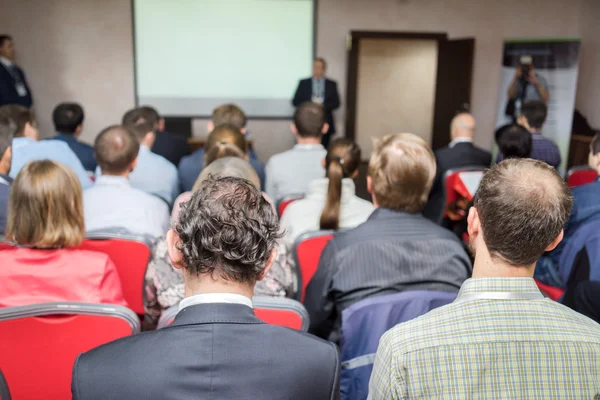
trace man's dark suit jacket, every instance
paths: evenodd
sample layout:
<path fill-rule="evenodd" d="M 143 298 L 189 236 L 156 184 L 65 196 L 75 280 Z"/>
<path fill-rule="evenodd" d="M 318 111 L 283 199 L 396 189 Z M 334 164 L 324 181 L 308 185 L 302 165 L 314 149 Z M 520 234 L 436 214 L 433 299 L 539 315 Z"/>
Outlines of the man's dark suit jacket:
<path fill-rule="evenodd" d="M 255 316 L 251 308 L 240 304 L 214 303 L 195 305 L 184 308 L 169 327 L 124 338 L 97 348 L 79 356 L 73 369 L 72 392 L 74 400 L 133 399 L 211 399 L 215 400 L 250 399 L 326 400 L 339 398 L 339 356 L 335 346 L 310 335 L 282 327 L 265 324 Z"/>
<path fill-rule="evenodd" d="M 445 203 L 445 197 L 443 180 L 445 173 L 449 170 L 469 166 L 478 166 L 488 168 L 491 164 L 491 153 L 476 147 L 471 142 L 460 142 L 451 147 L 446 147 L 435 152 L 437 166 L 435 179 L 426 205 L 423 213 L 425 217 L 437 223 L 440 221 L 444 211 Z"/>
<path fill-rule="evenodd" d="M 340 107 L 340 100 L 336 82 L 329 79 L 325 79 L 325 97 L 323 103 L 326 115 L 326 121 L 329 125 L 329 129 L 327 133 L 327 139 L 336 132 L 334 119 L 333 116 L 333 111 Z M 292 102 L 295 107 L 297 107 L 303 103 L 312 100 L 312 78 L 307 78 L 300 81 Z"/>
<path fill-rule="evenodd" d="M 86 171 L 90 171 L 94 172 L 96 168 L 97 164 L 94 155 L 94 147 L 86 143 L 81 142 L 74 135 L 70 134 L 61 133 L 57 133 L 55 137 L 51 138 L 53 140 L 59 140 L 64 142 L 68 144 L 71 149 L 79 159 Z"/>
<path fill-rule="evenodd" d="M 14 104 L 18 104 L 28 108 L 32 106 L 32 100 L 31 91 L 27 83 L 24 72 L 17 66 L 13 64 L 16 74 L 20 77 L 20 81 L 24 84 L 27 91 L 27 96 L 19 96 L 15 86 L 16 83 L 15 79 L 4 64 L 0 63 L 0 105 Z"/>
<path fill-rule="evenodd" d="M 165 131 L 156 133 L 156 138 L 151 150 L 152 152 L 161 156 L 167 159 L 177 167 L 181 159 L 191 153 L 191 150 L 187 139 L 181 136 L 172 135 Z"/>

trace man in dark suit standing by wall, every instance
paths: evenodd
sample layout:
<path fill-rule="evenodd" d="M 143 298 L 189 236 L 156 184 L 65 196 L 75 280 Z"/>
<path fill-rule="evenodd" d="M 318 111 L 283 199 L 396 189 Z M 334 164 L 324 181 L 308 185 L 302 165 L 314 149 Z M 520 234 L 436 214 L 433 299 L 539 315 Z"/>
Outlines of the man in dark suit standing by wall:
<path fill-rule="evenodd" d="M 30 89 L 26 81 L 24 72 L 14 62 L 14 43 L 11 36 L 6 35 L 0 35 L 0 105 L 13 104 L 17 104 L 31 109 L 33 103 Z"/>
<path fill-rule="evenodd" d="M 240 178 L 226 177 L 204 181 L 181 212 L 179 221 L 167 235 L 168 253 L 173 266 L 182 271 L 186 298 L 182 300 L 175 321 L 167 328 L 121 339 L 92 350 L 78 357 L 73 370 L 72 391 L 74 400 L 127 399 L 210 399 L 215 400 L 248 399 L 330 400 L 339 398 L 339 357 L 335 345 L 305 333 L 264 323 L 254 315 L 252 299 L 255 283 L 264 278 L 277 257 L 277 241 L 281 237 L 276 211 L 251 182 Z"/>
<path fill-rule="evenodd" d="M 326 61 L 322 58 L 315 58 L 313 65 L 313 77 L 305 79 L 300 81 L 292 102 L 295 107 L 300 106 L 303 102 L 311 101 L 323 104 L 326 115 L 326 121 L 329 126 L 328 132 L 322 136 L 322 145 L 327 149 L 330 139 L 336 133 L 333 115 L 333 111 L 340 107 L 340 103 L 339 94 L 337 88 L 337 84 L 335 81 L 325 78 L 326 66 Z"/>
<path fill-rule="evenodd" d="M 436 164 L 436 175 L 428 201 L 424 210 L 424 216 L 435 222 L 439 222 L 444 211 L 445 197 L 443 180 L 445 175 L 448 170 L 469 166 L 478 166 L 488 168 L 491 164 L 491 153 L 482 149 L 476 147 L 472 144 L 472 140 L 475 129 L 475 119 L 470 113 L 460 113 L 454 117 L 451 123 L 451 141 L 448 147 L 440 149 L 435 152 Z"/>

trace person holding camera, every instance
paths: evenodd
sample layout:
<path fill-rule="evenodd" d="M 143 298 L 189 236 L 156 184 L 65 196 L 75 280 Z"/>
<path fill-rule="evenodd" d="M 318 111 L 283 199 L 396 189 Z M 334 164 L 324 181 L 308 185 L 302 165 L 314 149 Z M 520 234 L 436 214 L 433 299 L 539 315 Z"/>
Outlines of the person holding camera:
<path fill-rule="evenodd" d="M 548 86 L 546 81 L 540 74 L 535 71 L 531 56 L 522 56 L 520 62 L 515 72 L 514 78 L 508 88 L 508 96 L 509 100 L 507 105 L 506 114 L 512 116 L 515 121 L 520 112 L 521 106 L 526 102 L 534 100 L 539 100 L 547 104 L 549 96 Z"/>

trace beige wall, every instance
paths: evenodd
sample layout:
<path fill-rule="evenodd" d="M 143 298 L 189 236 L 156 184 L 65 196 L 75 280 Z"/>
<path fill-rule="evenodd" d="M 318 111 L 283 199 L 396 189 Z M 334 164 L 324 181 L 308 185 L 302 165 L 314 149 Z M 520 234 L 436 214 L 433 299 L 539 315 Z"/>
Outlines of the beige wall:
<path fill-rule="evenodd" d="M 379 30 L 448 32 L 451 38 L 474 36 L 476 40 L 472 109 L 478 121 L 477 143 L 485 147 L 491 146 L 500 78 L 500 59 L 504 37 L 533 36 L 583 36 L 580 92 L 576 103 L 590 116 L 594 114 L 600 88 L 597 16 L 600 0 L 318 0 L 317 52 L 329 61 L 329 76 L 338 81 L 343 103 L 346 83 L 346 60 L 345 39 L 349 30 Z M 91 141 L 102 127 L 118 121 L 124 110 L 134 103 L 131 11 L 130 0 L 0 0 L 0 24 L 2 30 L 13 34 L 17 42 L 18 60 L 25 68 L 33 90 L 43 135 L 52 134 L 50 112 L 57 102 L 67 100 L 79 101 L 85 106 L 87 117 L 83 139 Z M 250 126 L 262 158 L 288 147 L 293 143 L 286 121 L 252 121 Z M 344 106 L 337 113 L 339 132 L 343 133 Z M 600 115 L 593 115 L 596 126 L 600 126 Z"/>

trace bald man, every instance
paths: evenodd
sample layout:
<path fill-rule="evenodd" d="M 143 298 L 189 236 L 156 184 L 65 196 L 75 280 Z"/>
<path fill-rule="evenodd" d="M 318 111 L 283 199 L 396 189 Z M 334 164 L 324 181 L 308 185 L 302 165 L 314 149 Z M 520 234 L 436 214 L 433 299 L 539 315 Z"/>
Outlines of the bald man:
<path fill-rule="evenodd" d="M 440 222 L 444 211 L 445 198 L 443 184 L 443 177 L 448 170 L 469 166 L 489 167 L 491 163 L 491 153 L 482 149 L 475 147 L 472 143 L 473 136 L 475 131 L 476 122 L 473 116 L 468 113 L 460 113 L 453 118 L 450 128 L 451 140 L 449 146 L 435 151 L 436 165 L 437 163 L 436 175 L 429 198 L 424 210 L 424 215 L 431 220 L 435 222 Z"/>

